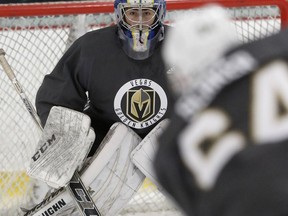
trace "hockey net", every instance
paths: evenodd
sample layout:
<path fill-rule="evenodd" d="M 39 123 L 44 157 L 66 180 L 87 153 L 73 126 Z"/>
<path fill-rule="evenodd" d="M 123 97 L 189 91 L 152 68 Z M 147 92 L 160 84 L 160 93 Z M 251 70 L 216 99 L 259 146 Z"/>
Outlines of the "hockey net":
<path fill-rule="evenodd" d="M 34 102 L 37 90 L 41 83 L 44 75 L 51 72 L 57 62 L 72 42 L 85 32 L 114 24 L 113 2 L 82 1 L 74 2 L 14 4 L 0 4 L 0 47 L 5 50 L 7 59 L 31 101 Z M 30 206 L 40 201 L 44 186 L 27 176 L 25 170 L 30 157 L 35 149 L 39 136 L 38 130 L 22 103 L 21 99 L 4 73 L 1 67 L 0 72 L 0 181 L 0 215 L 19 215 L 19 206 Z M 211 2 L 220 4 L 227 8 L 228 13 L 233 17 L 239 40 L 244 43 L 276 33 L 288 24 L 288 3 L 284 0 L 237 0 L 222 0 L 217 1 L 199 0 L 191 1 L 187 0 L 167 1 L 167 14 L 166 23 L 173 24 L 174 16 L 180 13 L 197 12 L 200 6 Z M 153 184 L 146 180 L 139 192 L 129 204 L 121 213 L 121 215 L 138 215 L 156 212 L 158 216 L 162 211 L 164 215 L 176 211 L 173 206 L 157 189 Z"/>

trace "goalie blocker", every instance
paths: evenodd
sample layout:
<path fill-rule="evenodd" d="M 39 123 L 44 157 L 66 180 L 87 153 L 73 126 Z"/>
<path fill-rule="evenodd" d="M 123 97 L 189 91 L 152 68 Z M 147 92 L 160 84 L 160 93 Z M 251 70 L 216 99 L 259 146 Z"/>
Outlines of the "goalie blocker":
<path fill-rule="evenodd" d="M 82 165 L 95 139 L 95 134 L 93 130 L 90 126 L 90 118 L 84 114 L 70 109 L 58 106 L 53 106 L 50 112 L 45 126 L 37 147 L 36 153 L 32 156 L 30 165 L 27 172 L 30 176 L 45 182 L 49 185 L 55 188 L 64 187 L 72 177 L 76 169 Z"/>

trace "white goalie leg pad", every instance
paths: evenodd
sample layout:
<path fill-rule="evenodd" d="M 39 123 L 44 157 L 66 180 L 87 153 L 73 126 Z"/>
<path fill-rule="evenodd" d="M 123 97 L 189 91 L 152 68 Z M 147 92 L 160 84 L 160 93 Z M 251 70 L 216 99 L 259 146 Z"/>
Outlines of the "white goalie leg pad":
<path fill-rule="evenodd" d="M 95 139 L 95 133 L 90 127 L 90 117 L 84 114 L 64 107 L 54 106 L 50 112 L 44 129 L 35 153 L 31 159 L 30 165 L 27 171 L 28 175 L 43 181 L 54 188 L 63 187 L 68 183 L 77 168 L 82 165 L 83 162 L 91 148 L 92 144 Z"/>
<path fill-rule="evenodd" d="M 156 175 L 154 169 L 153 163 L 155 155 L 158 149 L 157 143 L 157 139 L 167 126 L 169 122 L 169 119 L 165 119 L 162 121 L 148 134 L 146 136 L 137 147 L 133 150 L 131 154 L 131 158 L 133 162 L 141 171 L 144 175 L 150 179 L 153 183 L 159 187 L 159 185 L 157 182 Z"/>
<path fill-rule="evenodd" d="M 101 214 L 107 216 L 115 216 L 129 201 L 137 191 L 142 184 L 145 177 L 139 169 L 135 167 L 130 158 L 131 153 L 140 142 L 141 139 L 133 130 L 121 123 L 115 123 L 111 128 L 93 157 L 85 167 L 81 175 L 81 179 L 86 187 L 88 186 L 88 190 L 92 192 L 91 196 L 95 203 Z"/>

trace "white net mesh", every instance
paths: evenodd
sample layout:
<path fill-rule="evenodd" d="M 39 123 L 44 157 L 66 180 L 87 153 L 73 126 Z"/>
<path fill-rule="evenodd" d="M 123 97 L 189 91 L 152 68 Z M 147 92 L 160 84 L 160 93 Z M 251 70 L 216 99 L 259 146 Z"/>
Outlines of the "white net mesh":
<path fill-rule="evenodd" d="M 6 53 L 6 57 L 22 86 L 32 103 L 34 103 L 37 90 L 41 83 L 44 75 L 51 72 L 55 65 L 67 48 L 75 39 L 86 31 L 113 24 L 114 14 L 108 13 L 101 13 L 91 14 L 57 15 L 30 16 L 0 17 L 0 48 L 4 49 Z M 19 96 L 1 68 L 0 73 L 0 162 L 0 215 L 15 215 L 20 214 L 19 206 L 29 206 L 40 200 L 42 196 L 37 191 L 41 184 L 32 180 L 25 174 L 26 163 L 33 152 L 39 138 L 38 130 L 25 108 Z M 278 5 L 250 7 L 237 7 L 236 6 L 228 10 L 235 21 L 235 26 L 238 32 L 239 40 L 245 42 L 269 35 L 279 31 L 281 27 L 281 15 Z M 166 199 L 148 180 L 146 182 L 128 206 L 123 210 L 122 215 L 132 215 L 150 212 L 149 215 L 156 211 L 159 216 L 162 211 L 167 216 L 169 211 L 176 216 L 175 209 Z M 176 10 L 170 9 L 167 14 L 167 23 L 173 23 L 174 17 L 178 13 L 185 13 L 189 11 L 195 12 L 199 9 L 183 10 Z"/>

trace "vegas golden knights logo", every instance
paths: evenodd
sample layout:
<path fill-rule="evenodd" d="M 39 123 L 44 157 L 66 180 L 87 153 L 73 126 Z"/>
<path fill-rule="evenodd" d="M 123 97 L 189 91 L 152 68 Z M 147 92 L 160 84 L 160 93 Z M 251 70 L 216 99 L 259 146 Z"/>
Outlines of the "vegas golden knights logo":
<path fill-rule="evenodd" d="M 129 81 L 123 85 L 117 92 L 114 99 L 114 109 L 115 113 L 119 118 L 122 123 L 132 128 L 139 129 L 143 129 L 155 124 L 163 118 L 167 110 L 168 105 L 167 96 L 165 92 L 161 86 L 155 82 L 151 80 L 147 79 L 135 79 Z"/>
<path fill-rule="evenodd" d="M 126 114 L 132 119 L 137 122 L 141 122 L 145 121 L 151 117 L 155 114 L 155 91 L 153 90 L 145 90 L 141 88 L 142 89 L 136 90 L 129 90 L 127 93 L 127 112 Z"/>

